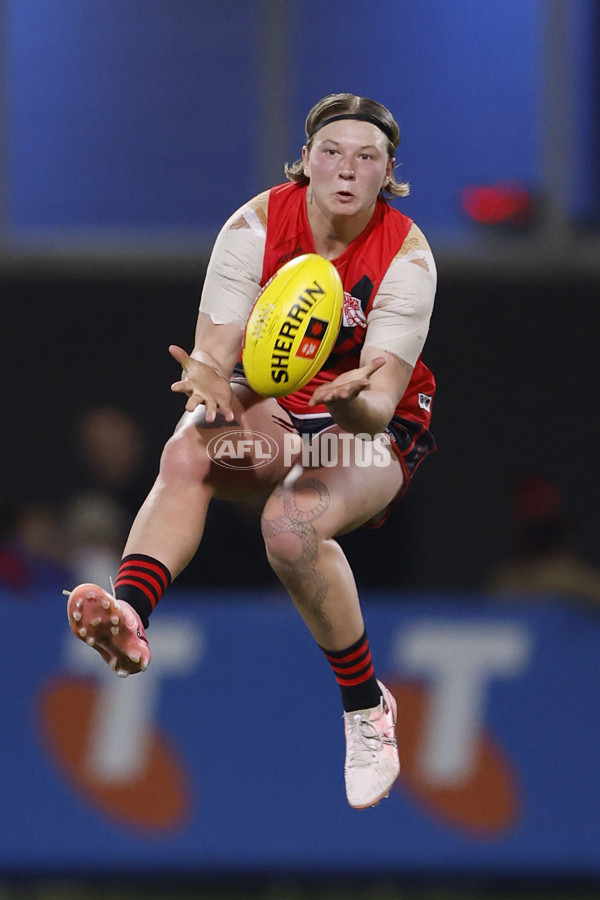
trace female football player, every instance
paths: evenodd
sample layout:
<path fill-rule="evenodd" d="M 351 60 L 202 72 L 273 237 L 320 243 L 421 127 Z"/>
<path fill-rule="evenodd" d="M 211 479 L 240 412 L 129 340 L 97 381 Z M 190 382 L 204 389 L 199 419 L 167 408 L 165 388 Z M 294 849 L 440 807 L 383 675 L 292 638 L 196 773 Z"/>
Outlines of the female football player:
<path fill-rule="evenodd" d="M 187 396 L 186 412 L 162 454 L 159 476 L 132 525 L 112 594 L 97 585 L 82 584 L 69 594 L 68 615 L 73 633 L 96 649 L 119 676 L 145 670 L 151 659 L 145 631 L 150 615 L 168 587 L 195 554 L 202 537 L 208 506 L 213 497 L 234 498 L 256 493 L 267 494 L 261 522 L 268 559 L 332 667 L 341 689 L 347 743 L 345 777 L 348 802 L 357 809 L 371 806 L 387 795 L 399 771 L 395 732 L 396 702 L 376 676 L 352 571 L 335 537 L 364 525 L 380 524 L 406 489 L 416 467 L 435 446 L 429 427 L 435 382 L 421 359 L 435 294 L 436 270 L 430 249 L 419 227 L 389 204 L 389 198 L 407 195 L 409 186 L 394 180 L 395 152 L 400 140 L 398 125 L 389 110 L 378 102 L 351 94 L 333 94 L 319 101 L 308 114 L 301 160 L 284 168 L 288 180 L 249 201 L 230 217 L 217 238 L 206 273 L 193 351 L 174 346 L 169 349 L 184 371 L 172 389 Z M 278 400 L 259 396 L 249 388 L 239 363 L 245 324 L 260 289 L 288 259 L 314 252 L 335 263 L 345 290 L 343 322 L 337 342 L 322 370 L 305 388 Z M 252 440 L 238 467 L 217 465 L 208 445 L 217 435 L 264 433 L 282 447 L 291 435 L 302 435 L 317 450 L 320 442 L 338 439 L 346 446 L 370 436 L 379 449 L 378 465 L 358 465 L 362 453 L 340 453 L 335 465 L 319 465 L 318 454 L 291 460 L 283 452 L 267 465 L 254 467 Z"/>

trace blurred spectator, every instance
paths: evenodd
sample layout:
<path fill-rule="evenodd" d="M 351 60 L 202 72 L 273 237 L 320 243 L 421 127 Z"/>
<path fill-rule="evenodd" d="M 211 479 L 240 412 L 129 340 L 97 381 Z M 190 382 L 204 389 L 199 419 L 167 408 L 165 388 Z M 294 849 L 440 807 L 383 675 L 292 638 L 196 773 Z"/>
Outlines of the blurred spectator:
<path fill-rule="evenodd" d="M 115 499 L 99 491 L 89 490 L 76 495 L 69 501 L 65 514 L 65 527 L 68 545 L 68 561 L 76 583 L 87 581 L 109 585 L 109 577 L 120 560 L 121 537 L 127 525 L 127 518 L 123 509 Z"/>
<path fill-rule="evenodd" d="M 73 473 L 74 486 L 65 506 L 64 521 L 68 545 L 68 561 L 76 582 L 91 581 L 108 585 L 110 575 L 119 564 L 122 546 L 134 516 L 152 480 L 146 468 L 146 437 L 139 423 L 123 410 L 113 406 L 98 406 L 85 413 L 76 423 L 76 458 Z"/>
<path fill-rule="evenodd" d="M 95 407 L 83 415 L 76 424 L 76 447 L 81 474 L 87 486 L 109 494 L 115 498 L 133 518 L 139 507 L 141 491 L 144 497 L 150 482 L 142 485 L 140 481 L 151 476 L 146 469 L 146 437 L 139 423 L 124 410 L 109 405 Z"/>
<path fill-rule="evenodd" d="M 39 503 L 18 507 L 14 504 L 5 504 L 0 513 L 0 587 L 20 593 L 25 593 L 39 589 L 61 589 L 70 585 L 72 578 L 65 561 L 67 556 L 64 532 L 56 512 L 50 505 Z"/>
<path fill-rule="evenodd" d="M 498 566 L 490 575 L 487 588 L 495 593 L 563 597 L 600 608 L 600 569 L 583 560 L 573 545 L 571 529 L 562 492 L 556 484 L 541 475 L 526 475 L 517 481 L 511 495 L 512 514 L 516 527 L 516 545 L 514 558 Z"/>

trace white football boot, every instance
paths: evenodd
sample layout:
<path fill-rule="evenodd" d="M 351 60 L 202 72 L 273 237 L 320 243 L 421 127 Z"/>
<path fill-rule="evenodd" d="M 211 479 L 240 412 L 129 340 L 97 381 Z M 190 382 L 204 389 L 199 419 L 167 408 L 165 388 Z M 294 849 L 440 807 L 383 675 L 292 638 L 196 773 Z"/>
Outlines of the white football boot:
<path fill-rule="evenodd" d="M 361 809 L 376 805 L 387 796 L 400 771 L 396 734 L 397 705 L 394 697 L 382 683 L 378 681 L 382 694 L 379 705 L 370 709 L 358 710 L 344 713 L 344 719 L 346 740 L 345 783 L 348 802 L 352 808 Z"/>

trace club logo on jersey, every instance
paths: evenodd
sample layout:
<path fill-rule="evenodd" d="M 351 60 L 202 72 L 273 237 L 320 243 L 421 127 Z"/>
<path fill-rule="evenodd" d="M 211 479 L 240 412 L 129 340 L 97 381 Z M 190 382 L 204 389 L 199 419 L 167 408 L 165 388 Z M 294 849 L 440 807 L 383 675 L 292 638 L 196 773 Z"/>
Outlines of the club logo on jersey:
<path fill-rule="evenodd" d="M 314 359 L 327 330 L 328 323 L 321 319 L 312 316 L 307 326 L 306 331 L 298 349 L 295 355 L 308 359 Z"/>
<path fill-rule="evenodd" d="M 422 393 L 418 393 L 418 399 L 419 407 L 427 412 L 431 412 L 432 396 Z"/>
<path fill-rule="evenodd" d="M 343 327 L 352 327 L 361 326 L 366 327 L 367 323 L 366 317 L 361 304 L 360 300 L 354 297 L 347 292 L 344 292 L 343 313 Z"/>

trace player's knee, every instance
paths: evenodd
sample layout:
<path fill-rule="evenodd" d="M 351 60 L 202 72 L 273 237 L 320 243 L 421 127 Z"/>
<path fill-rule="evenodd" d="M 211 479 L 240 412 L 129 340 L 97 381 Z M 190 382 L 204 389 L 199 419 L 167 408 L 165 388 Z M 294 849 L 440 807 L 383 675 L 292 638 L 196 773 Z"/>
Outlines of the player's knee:
<path fill-rule="evenodd" d="M 189 430 L 181 429 L 174 434 L 167 442 L 163 450 L 160 463 L 160 473 L 163 480 L 167 482 L 178 481 L 188 481 L 193 484 L 206 480 L 210 467 L 210 461 L 204 447 Z"/>
<path fill-rule="evenodd" d="M 262 515 L 261 528 L 269 563 L 277 574 L 290 573 L 295 569 L 304 567 L 316 558 L 318 551 L 320 536 L 313 523 L 304 521 L 293 515 L 287 506 L 276 499 L 268 503 Z"/>
<path fill-rule="evenodd" d="M 283 570 L 288 571 L 301 561 L 303 555 L 302 548 L 302 542 L 299 536 L 288 531 L 277 533 L 272 532 L 268 529 L 263 529 L 263 534 L 268 561 L 275 572 Z"/>

